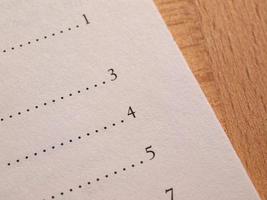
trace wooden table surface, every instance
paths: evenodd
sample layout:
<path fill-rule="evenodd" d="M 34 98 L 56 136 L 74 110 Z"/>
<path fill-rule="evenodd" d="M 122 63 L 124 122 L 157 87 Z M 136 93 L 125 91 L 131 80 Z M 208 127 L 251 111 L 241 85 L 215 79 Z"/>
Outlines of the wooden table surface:
<path fill-rule="evenodd" d="M 232 144 L 248 173 L 260 195 L 263 200 L 267 200 L 267 0 L 154 0 L 178 45 L 181 49 L 192 71 L 197 79 L 227 134 Z"/>

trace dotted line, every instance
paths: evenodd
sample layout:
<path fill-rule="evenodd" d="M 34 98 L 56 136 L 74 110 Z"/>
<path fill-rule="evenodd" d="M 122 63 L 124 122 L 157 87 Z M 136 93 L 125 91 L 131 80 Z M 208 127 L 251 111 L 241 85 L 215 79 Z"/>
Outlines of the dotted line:
<path fill-rule="evenodd" d="M 144 164 L 144 161 L 141 160 L 136 164 L 133 163 L 129 165 L 128 166 L 104 175 L 102 177 L 98 177 L 94 179 L 86 181 L 84 184 L 81 184 L 74 187 L 72 187 L 66 190 L 61 192 L 56 195 L 52 195 L 48 198 L 42 199 L 43 200 L 54 199 L 59 198 L 65 196 L 70 193 L 81 190 L 81 189 L 90 187 L 91 185 L 96 184 L 100 182 L 108 179 L 112 177 L 116 176 L 120 174 L 123 174 L 128 170 Z"/>
<path fill-rule="evenodd" d="M 30 155 L 26 155 L 23 159 L 18 159 L 13 162 L 13 164 L 10 162 L 6 163 L 8 164 L 6 165 L 10 167 L 12 165 L 17 164 L 30 159 L 31 158 L 35 158 L 39 155 L 43 153 L 47 153 L 49 151 L 53 151 L 60 148 L 64 148 L 62 147 L 68 145 L 75 143 L 75 142 L 79 142 L 83 139 L 87 138 L 93 134 L 97 134 L 106 131 L 106 130 L 116 126 L 116 125 L 125 123 L 125 120 L 120 120 L 120 121 L 116 123 L 114 122 L 110 124 L 105 126 L 101 129 L 95 129 L 94 131 L 90 132 L 86 132 L 85 134 L 81 135 L 79 135 L 75 138 L 71 138 L 65 142 L 63 141 L 55 145 L 50 146 L 49 148 L 45 148 L 38 152 L 36 152 Z"/>
<path fill-rule="evenodd" d="M 64 33 L 69 32 L 73 30 L 78 29 L 82 26 L 79 25 L 77 25 L 73 27 L 69 27 L 61 30 L 57 32 L 54 32 L 50 34 L 44 35 L 43 36 L 32 40 L 24 43 L 21 43 L 17 45 L 10 47 L 12 48 L 7 49 L 3 49 L 2 52 L 2 53 L 6 53 L 14 51 L 18 49 L 21 49 L 36 43 L 38 43 L 43 40 L 47 40 L 55 37 L 58 35 L 62 35 Z M 89 22 L 88 24 L 90 24 Z"/>
<path fill-rule="evenodd" d="M 57 102 L 62 102 L 64 99 L 72 97 L 75 95 L 79 95 L 83 93 L 87 92 L 91 89 L 88 87 L 87 87 L 82 90 L 78 90 L 75 92 L 67 94 L 68 95 L 57 97 L 59 98 L 52 99 L 49 101 L 44 102 L 34 106 L 30 108 L 25 109 L 24 111 L 20 111 L 15 114 L 9 114 L 6 118 L 4 117 L 0 118 L 0 122 L 4 123 L 6 121 L 12 119 L 16 117 L 19 117 L 23 115 L 31 112 L 35 110 L 39 110 L 42 107 L 47 107 L 49 105 L 53 105 Z M 100 86 L 100 85 L 104 85 L 108 82 L 105 81 L 103 81 L 99 84 L 92 84 L 94 85 L 90 88 L 96 88 Z"/>

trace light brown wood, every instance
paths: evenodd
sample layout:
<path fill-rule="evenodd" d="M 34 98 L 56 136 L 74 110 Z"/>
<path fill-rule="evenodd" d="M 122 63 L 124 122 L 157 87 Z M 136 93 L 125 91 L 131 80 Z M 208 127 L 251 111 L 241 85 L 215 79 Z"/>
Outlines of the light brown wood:
<path fill-rule="evenodd" d="M 252 180 L 262 199 L 267 200 L 267 0 L 154 0 L 175 39 L 187 60 L 191 69 L 201 86 L 226 132 L 233 146 Z"/>

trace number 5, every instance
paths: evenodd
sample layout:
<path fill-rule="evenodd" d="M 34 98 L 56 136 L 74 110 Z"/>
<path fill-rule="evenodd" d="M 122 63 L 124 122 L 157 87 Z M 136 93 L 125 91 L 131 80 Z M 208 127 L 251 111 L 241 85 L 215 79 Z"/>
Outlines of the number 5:
<path fill-rule="evenodd" d="M 145 151 L 146 149 L 146 153 L 151 153 L 152 155 L 153 156 L 149 159 L 151 160 L 155 158 L 155 152 L 153 150 L 149 150 L 153 147 L 151 146 L 147 147 L 146 147 Z"/>

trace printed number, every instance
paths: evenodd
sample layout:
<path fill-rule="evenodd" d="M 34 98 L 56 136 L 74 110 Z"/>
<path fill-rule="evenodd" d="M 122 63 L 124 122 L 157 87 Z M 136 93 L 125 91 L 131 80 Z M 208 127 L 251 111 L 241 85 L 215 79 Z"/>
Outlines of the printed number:
<path fill-rule="evenodd" d="M 115 81 L 117 79 L 117 75 L 118 74 L 114 73 L 114 69 L 110 69 L 107 71 L 111 73 L 109 74 L 114 77 L 110 80 L 112 81 Z"/>
<path fill-rule="evenodd" d="M 173 188 L 170 188 L 165 190 L 165 194 L 169 193 L 170 191 L 171 195 L 171 200 L 174 200 Z"/>
<path fill-rule="evenodd" d="M 83 16 L 86 22 L 86 24 L 90 24 L 90 23 L 87 18 L 85 14 L 83 14 Z"/>
<path fill-rule="evenodd" d="M 128 116 L 132 115 L 135 119 L 136 118 L 135 113 L 136 112 L 132 110 L 131 105 L 128 110 Z"/>
<path fill-rule="evenodd" d="M 155 153 L 152 149 L 151 151 L 152 146 L 148 146 L 150 147 L 146 147 L 145 151 L 146 149 L 146 153 L 148 153 L 152 154 L 152 157 L 149 159 L 151 160 L 155 158 Z"/>

